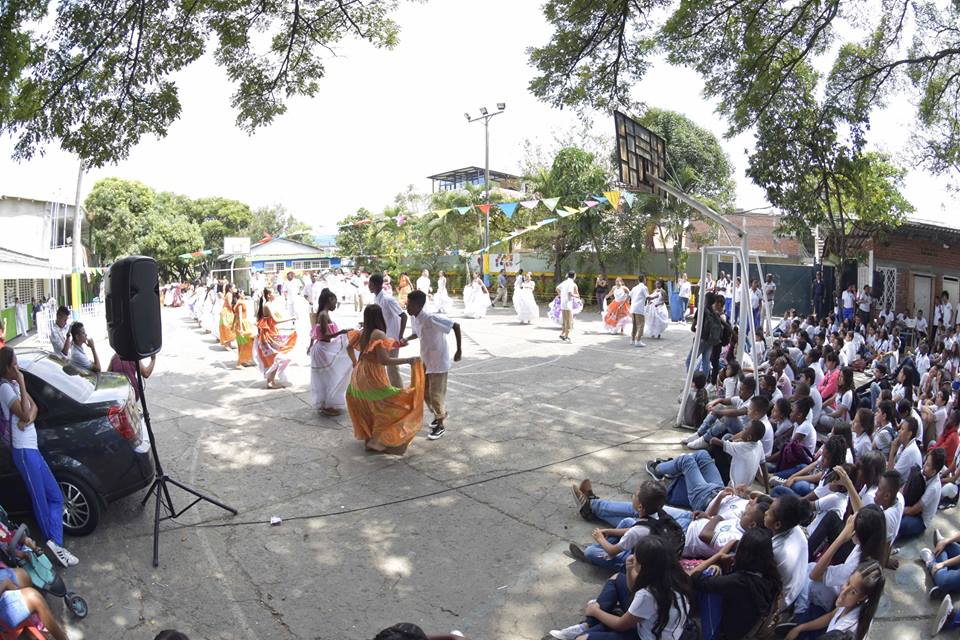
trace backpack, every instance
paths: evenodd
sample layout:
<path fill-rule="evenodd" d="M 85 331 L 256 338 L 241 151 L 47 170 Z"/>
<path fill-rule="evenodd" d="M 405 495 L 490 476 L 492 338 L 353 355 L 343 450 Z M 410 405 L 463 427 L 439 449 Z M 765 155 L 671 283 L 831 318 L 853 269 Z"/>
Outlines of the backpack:
<path fill-rule="evenodd" d="M 914 466 L 911 470 L 903 488 L 904 505 L 908 507 L 914 505 L 921 499 L 926 488 L 927 483 L 921 472 L 921 468 Z"/>
<path fill-rule="evenodd" d="M 660 538 L 663 543 L 669 548 L 676 549 L 678 559 L 682 553 L 685 542 L 685 533 L 681 526 L 668 514 L 662 510 L 657 514 L 657 518 L 644 517 L 638 520 L 634 526 L 641 525 L 645 527 L 650 531 L 650 535 Z"/>
<path fill-rule="evenodd" d="M 801 465 L 807 465 L 812 461 L 812 457 L 808 449 L 800 442 L 795 440 L 791 440 L 782 447 L 777 471 L 788 469 Z"/>

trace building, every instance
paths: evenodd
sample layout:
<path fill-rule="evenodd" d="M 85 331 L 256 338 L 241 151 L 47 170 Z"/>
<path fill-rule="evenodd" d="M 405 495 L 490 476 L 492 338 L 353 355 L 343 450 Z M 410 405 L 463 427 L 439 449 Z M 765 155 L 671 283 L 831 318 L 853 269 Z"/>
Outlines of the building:
<path fill-rule="evenodd" d="M 464 189 L 467 184 L 478 186 L 483 186 L 485 182 L 485 168 L 472 166 L 433 175 L 428 177 L 432 184 L 431 193 Z M 491 189 L 497 189 L 502 191 L 525 192 L 526 190 L 523 179 L 519 176 L 491 170 L 490 177 Z"/>
<path fill-rule="evenodd" d="M 323 248 L 288 238 L 269 238 L 252 245 L 247 258 L 252 269 L 256 271 L 273 272 L 280 272 L 290 269 L 296 271 L 319 270 L 341 267 L 341 259 L 330 254 L 329 247 Z"/>

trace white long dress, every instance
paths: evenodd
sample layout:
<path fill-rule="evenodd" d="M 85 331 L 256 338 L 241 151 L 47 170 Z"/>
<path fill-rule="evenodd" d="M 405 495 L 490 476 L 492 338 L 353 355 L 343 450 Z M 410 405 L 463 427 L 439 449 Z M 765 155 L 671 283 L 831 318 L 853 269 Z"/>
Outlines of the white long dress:
<path fill-rule="evenodd" d="M 488 293 L 485 293 L 482 286 L 476 283 L 472 283 L 464 290 L 465 317 L 478 319 L 486 316 L 488 308 L 491 306 L 491 301 Z"/>
<path fill-rule="evenodd" d="M 661 289 L 657 289 L 650 294 L 651 298 L 645 309 L 645 332 L 648 337 L 655 337 L 659 338 L 669 323 L 669 318 L 665 301 L 665 292 Z"/>
<path fill-rule="evenodd" d="M 515 290 L 514 299 L 514 305 L 519 323 L 529 323 L 539 318 L 540 311 L 535 299 L 534 293 L 535 285 L 533 281 L 521 283 Z"/>
<path fill-rule="evenodd" d="M 311 336 L 315 341 L 310 349 L 311 367 L 310 392 L 315 408 L 322 408 L 344 410 L 346 406 L 345 394 L 349 384 L 353 366 L 348 354 L 348 339 L 345 334 L 332 338 L 329 342 L 319 341 L 319 323 Z M 337 325 L 331 325 L 335 331 Z"/>
<path fill-rule="evenodd" d="M 439 276 L 437 283 L 437 290 L 433 298 L 436 309 L 442 313 L 446 313 L 452 306 L 452 300 L 447 291 L 447 280 L 445 276 Z"/>
<path fill-rule="evenodd" d="M 416 289 L 423 292 L 428 295 L 430 294 L 432 289 L 431 284 L 429 277 L 421 276 L 416 280 Z"/>

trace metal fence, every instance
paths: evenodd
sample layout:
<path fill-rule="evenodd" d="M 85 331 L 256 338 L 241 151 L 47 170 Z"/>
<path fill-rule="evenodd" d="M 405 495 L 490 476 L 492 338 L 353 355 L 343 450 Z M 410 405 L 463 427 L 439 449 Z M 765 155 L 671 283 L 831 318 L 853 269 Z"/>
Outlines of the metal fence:
<path fill-rule="evenodd" d="M 71 312 L 71 322 L 78 321 L 98 329 L 105 324 L 105 306 L 102 302 L 83 303 L 76 312 L 72 307 L 68 307 Z M 48 341 L 50 337 L 50 328 L 55 319 L 57 308 L 44 305 L 37 315 L 37 338 L 42 341 Z"/>

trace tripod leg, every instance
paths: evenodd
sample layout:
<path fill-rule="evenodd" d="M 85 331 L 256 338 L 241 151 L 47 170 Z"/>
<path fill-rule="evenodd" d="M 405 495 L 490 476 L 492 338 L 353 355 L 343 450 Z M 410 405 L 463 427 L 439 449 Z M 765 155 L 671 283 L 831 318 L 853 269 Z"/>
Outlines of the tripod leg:
<path fill-rule="evenodd" d="M 191 494 L 222 509 L 226 510 L 237 516 L 238 511 L 231 507 L 222 503 L 217 500 L 205 495 L 194 489 L 174 479 L 168 477 L 164 480 Z"/>
<path fill-rule="evenodd" d="M 162 480 L 158 479 L 161 485 L 157 487 L 155 509 L 154 533 L 153 546 L 153 565 L 155 568 L 159 566 L 159 532 L 161 505 L 163 491 L 162 484 Z"/>

